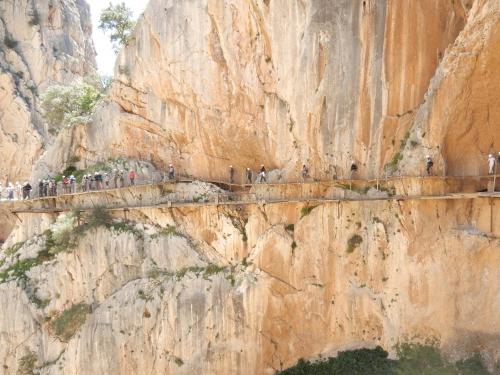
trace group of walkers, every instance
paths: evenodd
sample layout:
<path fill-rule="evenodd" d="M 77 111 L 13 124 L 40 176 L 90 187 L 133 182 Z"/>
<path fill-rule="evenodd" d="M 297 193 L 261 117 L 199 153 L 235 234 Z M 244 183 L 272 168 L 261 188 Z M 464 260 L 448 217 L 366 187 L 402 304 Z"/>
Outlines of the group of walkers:
<path fill-rule="evenodd" d="M 120 169 L 113 169 L 110 173 L 99 171 L 92 173 L 83 175 L 79 184 L 79 190 L 77 178 L 73 175 L 67 176 L 63 176 L 60 183 L 63 194 L 72 194 L 78 191 L 85 192 L 115 188 L 120 188 L 128 186 L 133 186 L 136 184 L 137 174 L 134 169 L 131 169 L 127 172 Z M 39 197 L 57 196 L 57 182 L 53 179 L 47 179 L 43 180 L 39 180 Z M 167 180 L 171 180 L 175 179 L 175 169 L 171 163 L 168 170 Z M 128 177 L 128 181 L 126 180 L 126 176 Z"/>
<path fill-rule="evenodd" d="M 129 186 L 135 185 L 137 176 L 136 172 L 132 168 L 127 173 L 123 170 L 113 169 L 110 173 L 97 171 L 93 174 L 84 174 L 80 182 L 80 187 L 79 191 L 85 192 L 113 188 L 121 188 L 126 186 L 125 176 L 128 175 L 128 182 Z M 5 188 L 0 184 L 0 199 L 4 197 L 10 200 L 30 199 L 32 190 L 32 187 L 28 181 L 21 185 L 18 181 L 14 184 L 9 182 Z M 48 178 L 38 180 L 38 197 L 50 197 L 58 195 L 58 184 L 55 178 Z M 268 178 L 267 171 L 264 165 L 261 165 L 255 180 L 253 170 L 247 167 L 244 172 L 244 176 L 245 184 L 262 183 L 268 183 Z M 73 175 L 68 176 L 62 176 L 60 189 L 61 188 L 63 194 L 71 194 L 77 192 L 77 178 Z M 500 163 L 500 151 L 496 157 L 492 154 L 488 154 L 488 174 L 492 175 L 496 173 L 496 169 L 497 163 Z M 425 161 L 425 168 L 428 176 L 432 176 L 434 163 L 430 155 L 427 155 Z M 309 168 L 304 163 L 300 172 L 301 181 L 306 181 L 309 177 Z M 176 172 L 173 164 L 169 164 L 166 180 L 175 180 Z M 229 183 L 234 185 L 236 172 L 232 164 L 229 168 Z M 350 168 L 349 179 L 352 179 L 353 175 L 358 172 L 358 165 L 352 160 Z"/>
<path fill-rule="evenodd" d="M 3 186 L 0 182 L 0 199 L 5 195 L 7 199 L 11 200 L 18 199 L 16 200 L 26 199 L 30 199 L 32 188 L 31 184 L 28 181 L 22 184 L 18 182 L 14 183 L 9 182 L 5 188 Z"/>
<path fill-rule="evenodd" d="M 493 154 L 489 154 L 487 163 L 488 165 L 488 175 L 495 175 L 496 173 L 496 167 L 498 162 L 500 165 L 500 152 L 498 152 L 498 156 L 496 158 Z M 432 159 L 429 154 L 426 157 L 426 171 L 429 176 L 432 174 L 432 168 L 434 164 Z"/>
<path fill-rule="evenodd" d="M 245 184 L 262 183 L 267 183 L 267 171 L 264 165 L 261 165 L 257 177 L 254 181 L 253 176 L 253 172 L 248 166 L 245 170 Z M 235 170 L 232 165 L 229 168 L 229 183 L 234 185 L 235 181 Z M 309 176 L 309 168 L 304 164 L 301 171 L 301 178 L 305 181 Z"/>

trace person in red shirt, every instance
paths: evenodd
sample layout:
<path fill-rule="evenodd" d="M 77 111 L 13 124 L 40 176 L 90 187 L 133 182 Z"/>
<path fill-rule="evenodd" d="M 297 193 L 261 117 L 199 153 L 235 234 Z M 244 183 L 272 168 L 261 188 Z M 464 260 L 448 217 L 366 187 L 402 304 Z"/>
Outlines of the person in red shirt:
<path fill-rule="evenodd" d="M 69 185 L 70 181 L 68 177 L 64 176 L 63 176 L 62 180 L 63 186 L 63 190 L 67 195 L 69 192 Z"/>
<path fill-rule="evenodd" d="M 130 185 L 135 185 L 135 180 L 136 174 L 134 170 L 130 170 L 129 175 Z"/>

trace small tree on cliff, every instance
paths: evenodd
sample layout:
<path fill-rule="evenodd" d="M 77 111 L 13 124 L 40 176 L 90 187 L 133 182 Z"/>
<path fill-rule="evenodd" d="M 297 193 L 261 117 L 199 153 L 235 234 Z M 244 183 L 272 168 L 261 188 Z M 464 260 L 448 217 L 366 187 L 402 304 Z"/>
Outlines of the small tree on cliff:
<path fill-rule="evenodd" d="M 104 96 L 97 88 L 87 83 L 82 82 L 76 84 L 67 86 L 61 85 L 54 85 L 48 88 L 45 93 L 41 96 L 43 116 L 49 125 L 49 130 L 52 134 L 56 134 L 62 127 L 69 126 L 79 123 L 89 123 L 95 107 Z"/>
<path fill-rule="evenodd" d="M 100 16 L 99 28 L 105 32 L 110 31 L 110 39 L 113 44 L 115 52 L 118 52 L 120 48 L 128 42 L 131 34 L 135 26 L 135 22 L 132 18 L 132 12 L 123 2 L 114 6 L 111 2 L 108 7 L 103 10 Z"/>

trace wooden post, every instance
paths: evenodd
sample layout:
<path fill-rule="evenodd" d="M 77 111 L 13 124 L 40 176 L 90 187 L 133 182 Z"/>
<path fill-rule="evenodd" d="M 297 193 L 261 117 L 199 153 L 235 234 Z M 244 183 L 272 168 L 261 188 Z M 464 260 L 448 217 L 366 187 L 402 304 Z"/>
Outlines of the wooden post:
<path fill-rule="evenodd" d="M 489 198 L 490 208 L 490 233 L 493 233 L 493 202 L 493 198 Z"/>
<path fill-rule="evenodd" d="M 495 167 L 493 181 L 493 187 L 492 192 L 495 193 L 496 180 L 497 170 L 497 163 L 495 160 Z"/>

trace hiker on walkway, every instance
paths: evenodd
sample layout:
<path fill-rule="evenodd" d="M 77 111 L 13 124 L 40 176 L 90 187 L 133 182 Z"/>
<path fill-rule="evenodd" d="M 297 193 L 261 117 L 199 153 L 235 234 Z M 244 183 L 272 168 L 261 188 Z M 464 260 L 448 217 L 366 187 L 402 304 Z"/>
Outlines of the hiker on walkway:
<path fill-rule="evenodd" d="M 103 188 L 103 177 L 101 172 L 99 171 L 100 172 L 96 172 L 95 176 L 96 184 L 96 189 L 98 190 L 102 190 Z"/>
<path fill-rule="evenodd" d="M 122 189 L 125 185 L 125 177 L 124 177 L 125 175 L 123 170 L 120 170 L 119 173 L 119 180 L 120 186 Z"/>
<path fill-rule="evenodd" d="M 233 167 L 232 164 L 229 168 L 229 183 L 232 184 L 234 183 L 234 176 L 235 172 Z"/>
<path fill-rule="evenodd" d="M 128 176 L 130 181 L 130 185 L 132 186 L 135 185 L 135 181 L 136 175 L 135 171 L 132 168 L 129 172 L 129 176 Z"/>
<path fill-rule="evenodd" d="M 91 183 L 92 185 L 92 177 L 89 173 L 88 175 L 87 173 L 85 182 L 86 190 L 88 193 L 91 189 L 92 187 Z"/>
<path fill-rule="evenodd" d="M 170 180 L 174 180 L 175 178 L 175 170 L 173 166 L 173 164 L 169 164 L 168 175 L 168 179 Z"/>
<path fill-rule="evenodd" d="M 105 188 L 108 189 L 109 189 L 110 185 L 110 177 L 108 173 L 104 173 L 104 178 Z"/>
<path fill-rule="evenodd" d="M 69 177 L 70 187 L 70 191 L 72 194 L 76 193 L 76 179 L 74 175 L 72 175 Z"/>
<path fill-rule="evenodd" d="M 16 194 L 16 198 L 17 200 L 21 200 L 22 198 L 22 186 L 17 180 L 15 190 Z"/>
<path fill-rule="evenodd" d="M 82 178 L 80 185 L 81 191 L 86 192 L 87 190 L 87 185 L 86 187 L 87 181 L 87 175 L 83 175 Z"/>
<path fill-rule="evenodd" d="M 13 200 L 14 198 L 14 187 L 12 183 L 10 181 L 9 184 L 6 190 L 7 190 L 8 198 L 9 200 Z"/>
<path fill-rule="evenodd" d="M 118 180 L 119 176 L 118 171 L 116 168 L 113 171 L 113 184 L 114 188 L 118 188 Z"/>
<path fill-rule="evenodd" d="M 48 179 L 45 179 L 41 182 L 43 183 L 42 194 L 44 197 L 48 197 L 49 195 L 49 183 Z"/>
<path fill-rule="evenodd" d="M 261 165 L 259 176 L 259 182 L 261 183 L 266 182 L 267 184 L 266 173 L 266 169 L 264 165 Z"/>
<path fill-rule="evenodd" d="M 489 175 L 493 175 L 495 172 L 496 159 L 495 158 L 493 155 L 494 154 L 489 154 L 488 161 L 488 173 Z"/>
<path fill-rule="evenodd" d="M 63 186 L 63 190 L 64 194 L 67 194 L 69 191 L 69 178 L 65 176 L 63 176 L 62 179 Z"/>
<path fill-rule="evenodd" d="M 38 181 L 38 193 L 39 197 L 44 197 L 43 190 L 44 183 L 40 178 Z"/>
<path fill-rule="evenodd" d="M 432 173 L 433 161 L 430 155 L 427 155 L 426 158 L 426 171 L 428 176 L 430 176 Z"/>
<path fill-rule="evenodd" d="M 499 151 L 498 156 L 497 162 L 500 163 L 500 153 Z"/>
<path fill-rule="evenodd" d="M 30 182 L 25 182 L 23 185 L 22 190 L 23 196 L 23 200 L 27 200 L 30 199 L 30 193 L 32 189 L 32 186 L 28 183 Z"/>
<path fill-rule="evenodd" d="M 51 195 L 53 196 L 57 196 L 57 183 L 55 179 L 51 179 L 50 182 L 49 187 L 51 184 L 50 190 L 51 188 Z"/>
<path fill-rule="evenodd" d="M 352 179 L 353 175 L 358 172 L 358 167 L 353 160 L 351 163 L 350 172 L 349 180 L 350 179 Z"/>
<path fill-rule="evenodd" d="M 248 184 L 252 184 L 253 180 L 253 173 L 251 169 L 250 168 L 246 168 L 246 183 Z"/>
<path fill-rule="evenodd" d="M 302 181 L 305 182 L 308 177 L 309 170 L 305 164 L 303 164 L 301 172 Z"/>
<path fill-rule="evenodd" d="M 48 196 L 51 196 L 55 195 L 53 193 L 53 183 L 52 179 L 48 179 L 47 181 L 48 183 L 47 188 Z"/>

